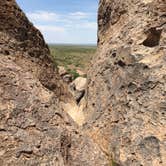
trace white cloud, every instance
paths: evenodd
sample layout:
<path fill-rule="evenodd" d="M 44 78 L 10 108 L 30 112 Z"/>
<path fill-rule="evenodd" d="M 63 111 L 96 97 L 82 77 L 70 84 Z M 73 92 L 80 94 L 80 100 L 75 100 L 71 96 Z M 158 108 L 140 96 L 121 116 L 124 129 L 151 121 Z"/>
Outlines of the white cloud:
<path fill-rule="evenodd" d="M 97 23 L 95 22 L 83 22 L 85 23 L 81 23 L 79 26 L 80 28 L 91 29 L 92 29 L 96 30 L 97 28 Z"/>
<path fill-rule="evenodd" d="M 70 22 L 75 20 L 76 21 L 88 19 L 92 17 L 94 17 L 94 13 L 87 13 L 79 11 L 71 13 L 64 14 L 60 14 L 55 12 L 43 11 L 34 11 L 36 12 L 28 13 L 27 14 L 28 18 L 33 22 L 46 22 L 50 21 L 59 22 Z"/>
<path fill-rule="evenodd" d="M 65 32 L 65 28 L 56 26 L 48 25 L 36 25 L 36 27 L 40 30 L 44 32 L 49 32 L 47 31 L 54 32 Z"/>
<path fill-rule="evenodd" d="M 36 11 L 31 13 L 27 13 L 27 15 L 37 28 L 41 31 L 45 38 L 48 43 L 95 43 L 97 39 L 96 40 L 97 28 L 96 17 L 94 13 L 87 13 L 79 11 L 76 12 L 63 14 L 54 12 L 46 11 Z"/>
<path fill-rule="evenodd" d="M 79 19 L 77 20 L 84 19 L 85 19 L 89 17 L 90 16 L 89 13 L 81 12 L 78 11 L 78 12 L 69 13 L 68 17 L 69 15 L 69 18 L 74 19 Z"/>
<path fill-rule="evenodd" d="M 59 19 L 59 15 L 53 12 L 43 11 L 38 11 L 31 13 L 27 13 L 27 15 L 31 21 L 36 21 L 34 22 L 39 21 L 57 21 Z"/>

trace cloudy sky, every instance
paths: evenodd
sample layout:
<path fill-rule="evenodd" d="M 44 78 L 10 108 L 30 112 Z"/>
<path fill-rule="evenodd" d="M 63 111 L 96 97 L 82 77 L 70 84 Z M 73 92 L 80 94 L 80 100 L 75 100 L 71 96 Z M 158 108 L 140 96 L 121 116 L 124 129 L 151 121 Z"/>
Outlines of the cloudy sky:
<path fill-rule="evenodd" d="M 46 41 L 49 43 L 61 43 L 84 44 L 96 44 L 97 28 L 97 14 L 98 0 L 16 0 L 17 2 L 25 12 L 31 22 L 33 22 L 35 26 L 41 30 L 44 36 Z"/>

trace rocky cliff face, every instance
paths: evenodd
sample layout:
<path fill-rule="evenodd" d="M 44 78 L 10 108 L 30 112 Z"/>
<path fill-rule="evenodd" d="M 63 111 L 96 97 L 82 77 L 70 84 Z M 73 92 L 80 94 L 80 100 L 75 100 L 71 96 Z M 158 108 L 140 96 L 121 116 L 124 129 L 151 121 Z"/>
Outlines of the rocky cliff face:
<path fill-rule="evenodd" d="M 98 143 L 107 154 L 110 155 L 117 164 L 125 166 L 166 166 L 166 132 L 165 128 L 166 124 L 166 41 L 166 0 L 100 0 L 98 20 L 99 27 L 98 34 L 98 47 L 97 56 L 93 61 L 93 66 L 89 71 L 89 84 L 87 92 L 87 109 L 85 109 L 87 122 L 85 129 L 94 141 Z"/>
<path fill-rule="evenodd" d="M 77 126 L 68 115 L 61 107 L 60 102 L 69 100 L 70 95 L 61 82 L 54 66 L 47 47 L 41 34 L 28 20 L 14 0 L 1 0 L 0 3 L 0 165 L 5 166 L 22 166 L 47 165 L 62 166 L 73 165 L 90 166 L 94 165 L 97 166 L 108 165 L 107 157 L 100 149 L 96 143 L 92 142 L 92 140 L 80 132 Z"/>
<path fill-rule="evenodd" d="M 49 89 L 52 90 L 59 96 L 65 92 L 63 85 L 60 82 L 58 77 L 57 72 L 52 62 L 48 47 L 45 43 L 42 34 L 30 23 L 25 15 L 13 0 L 6 1 L 1 1 L 0 12 L 0 54 L 2 54 L 13 58 L 16 62 L 19 65 L 27 71 L 32 73 L 35 77 L 39 79 L 44 86 Z"/>
<path fill-rule="evenodd" d="M 41 34 L 28 20 L 14 0 L 8 0 L 4 1 L 0 1 L 0 165 L 6 166 L 9 165 L 15 166 L 22 165 L 28 166 L 41 165 L 72 166 L 108 166 L 112 165 L 129 166 L 166 166 L 166 134 L 165 130 L 166 122 L 166 46 L 166 4 L 165 0 L 100 0 L 99 7 L 98 23 L 99 27 L 98 34 L 98 50 L 92 67 L 89 71 L 89 79 L 86 97 L 87 101 L 85 110 L 78 115 L 72 110 L 66 110 L 61 104 L 61 102 L 69 102 L 72 98 L 65 85 L 61 82 L 56 69 L 50 56 L 49 50 Z M 85 122 L 82 132 L 65 111 L 72 112 L 72 117 L 77 117 L 76 122 L 85 113 Z"/>

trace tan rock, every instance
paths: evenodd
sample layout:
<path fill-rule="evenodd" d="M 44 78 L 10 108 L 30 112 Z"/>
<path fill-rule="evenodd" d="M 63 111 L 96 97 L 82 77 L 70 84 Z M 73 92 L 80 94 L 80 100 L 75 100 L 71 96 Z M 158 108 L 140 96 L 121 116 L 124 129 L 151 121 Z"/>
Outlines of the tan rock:
<path fill-rule="evenodd" d="M 65 76 L 63 75 L 68 74 L 66 69 L 64 69 L 66 68 L 62 66 L 58 66 L 58 72 L 60 76 Z"/>
<path fill-rule="evenodd" d="M 98 18 L 98 48 L 97 55 L 92 61 L 93 66 L 89 70 L 88 75 L 87 104 L 87 109 L 85 109 L 85 122 L 86 120 L 85 130 L 102 148 L 112 157 L 114 161 L 120 165 L 127 166 L 166 166 L 166 132 L 165 128 L 166 124 L 166 115 L 165 111 L 166 105 L 166 75 L 165 77 L 166 65 L 165 57 L 166 53 L 166 2 L 162 0 L 100 0 Z"/>
<path fill-rule="evenodd" d="M 87 79 L 82 77 L 79 77 L 75 79 L 72 83 L 75 87 L 77 91 L 82 91 L 86 89 L 87 81 Z"/>
<path fill-rule="evenodd" d="M 32 166 L 36 165 L 65 166 L 105 166 L 109 164 L 107 157 L 102 151 L 99 146 L 86 136 L 84 136 L 72 119 L 62 107 L 60 102 L 68 102 L 72 100 L 71 94 L 68 92 L 67 87 L 61 81 L 56 68 L 55 68 L 48 49 L 41 34 L 28 20 L 25 15 L 18 6 L 14 0 L 1 0 L 0 3 L 0 166 Z M 72 115 L 76 115 L 70 109 Z M 79 122 L 82 123 L 82 119 L 80 118 Z"/>
<path fill-rule="evenodd" d="M 34 78 L 32 74 L 23 70 L 14 62 L 7 57 L 0 55 L 0 85 L 3 89 L 3 93 L 0 98 L 0 115 L 1 119 L 0 124 L 0 161 L 1 165 L 12 165 L 14 166 L 23 165 L 27 166 L 32 165 L 43 165 L 47 164 L 64 166 L 69 165 L 87 165 L 92 166 L 90 165 L 105 166 L 108 162 L 106 156 L 100 149 L 97 144 L 93 143 L 92 140 L 82 135 L 77 126 L 72 120 L 69 115 L 79 124 L 84 123 L 84 117 L 82 112 L 77 109 L 77 105 L 68 105 L 63 109 L 52 91 L 50 91 L 44 87 L 39 80 Z M 11 100 L 11 103 L 7 102 Z"/>
<path fill-rule="evenodd" d="M 86 73 L 80 70 L 77 70 L 77 72 L 79 75 L 80 76 L 85 76 L 86 74 Z"/>

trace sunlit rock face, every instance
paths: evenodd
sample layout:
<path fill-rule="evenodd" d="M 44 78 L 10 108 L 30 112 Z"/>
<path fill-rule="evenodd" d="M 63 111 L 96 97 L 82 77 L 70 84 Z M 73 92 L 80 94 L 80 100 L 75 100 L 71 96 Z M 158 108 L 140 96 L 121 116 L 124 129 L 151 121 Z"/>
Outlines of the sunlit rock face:
<path fill-rule="evenodd" d="M 63 91 L 62 85 L 58 85 L 61 83 L 58 80 L 57 70 L 55 68 L 52 62 L 48 47 L 44 40 L 42 35 L 29 21 L 25 15 L 15 2 L 14 0 L 8 0 L 4 1 L 0 1 L 0 5 L 0 53 L 9 57 L 13 58 L 13 60 L 17 61 L 17 65 L 18 64 L 27 71 L 31 72 L 34 76 L 38 78 L 45 87 L 51 90 L 54 90 L 57 94 L 58 95 L 62 94 L 64 90 Z"/>
<path fill-rule="evenodd" d="M 77 126 L 64 110 L 61 107 L 60 102 L 67 102 L 71 97 L 64 85 L 60 80 L 55 67 L 49 53 L 49 50 L 41 34 L 28 20 L 25 15 L 18 6 L 14 0 L 1 0 L 0 3 L 0 165 L 5 166 L 33 166 L 37 165 L 64 166 L 103 166 L 108 165 L 107 157 L 100 149 L 98 145 L 89 138 L 81 133 Z"/>
<path fill-rule="evenodd" d="M 89 79 L 87 93 L 87 109 L 85 109 L 87 123 L 85 127 L 86 132 L 112 157 L 114 161 L 120 165 L 129 166 L 166 166 L 166 132 L 165 128 L 166 124 L 166 41 L 166 4 L 165 0 L 100 0 L 98 16 L 98 47 L 97 56 L 93 60 L 93 65 L 89 71 Z"/>
<path fill-rule="evenodd" d="M 0 165 L 24 166 L 43 165 L 68 166 L 108 166 L 112 165 L 133 166 L 166 166 L 166 134 L 165 130 L 166 122 L 166 53 L 166 4 L 164 0 L 100 0 L 98 16 L 98 48 L 97 55 L 94 59 L 88 75 L 88 88 L 86 94 L 86 107 L 83 113 L 85 117 L 84 131 L 80 131 L 78 127 L 69 116 L 61 105 L 62 102 L 68 103 L 72 98 L 66 87 L 59 78 L 48 48 L 41 34 L 28 20 L 14 0 L 8 0 L 4 1 L 0 1 Z"/>

